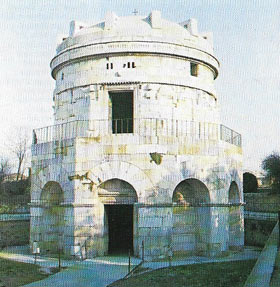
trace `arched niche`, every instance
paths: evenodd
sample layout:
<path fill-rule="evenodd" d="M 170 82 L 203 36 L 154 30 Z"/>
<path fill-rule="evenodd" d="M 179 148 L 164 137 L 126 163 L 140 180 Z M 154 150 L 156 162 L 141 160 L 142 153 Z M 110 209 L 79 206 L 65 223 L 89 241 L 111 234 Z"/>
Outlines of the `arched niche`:
<path fill-rule="evenodd" d="M 42 190 L 40 201 L 41 205 L 40 224 L 40 244 L 42 253 L 57 253 L 58 251 L 59 241 L 61 240 L 64 230 L 64 210 L 61 204 L 63 202 L 64 196 L 63 191 L 59 183 L 52 181 L 46 183 Z"/>
<path fill-rule="evenodd" d="M 207 255 L 211 231 L 211 215 L 209 203 L 210 203 L 210 198 L 209 191 L 204 183 L 197 179 L 192 178 L 184 180 L 177 185 L 173 193 L 172 202 L 176 203 L 173 207 L 173 228 L 172 241 L 173 251 L 178 254 L 182 253 L 182 252 L 200 255 Z"/>
<path fill-rule="evenodd" d="M 239 189 L 237 184 L 234 180 L 230 185 L 228 193 L 229 198 L 228 200 L 230 205 L 229 208 L 228 219 L 229 229 L 228 227 L 229 233 L 229 249 L 239 249 L 243 244 L 242 225 L 242 206 L 240 205 L 240 201 L 241 201 Z"/>
<path fill-rule="evenodd" d="M 63 201 L 64 197 L 62 189 L 59 183 L 52 181 L 47 183 L 46 183 L 42 190 L 41 196 L 40 200 L 42 205 L 50 205 L 55 206 L 53 205 L 58 205 Z"/>
<path fill-rule="evenodd" d="M 229 189 L 229 203 L 232 204 L 236 204 L 240 203 L 240 194 L 238 186 L 236 182 L 234 181 L 232 182 L 231 183 Z"/>
<path fill-rule="evenodd" d="M 178 204 L 197 205 L 208 203 L 210 203 L 210 198 L 209 191 L 205 184 L 199 180 L 198 179 L 190 178 L 192 179 L 187 179 L 180 182 L 176 187 L 173 193 L 172 201 Z"/>

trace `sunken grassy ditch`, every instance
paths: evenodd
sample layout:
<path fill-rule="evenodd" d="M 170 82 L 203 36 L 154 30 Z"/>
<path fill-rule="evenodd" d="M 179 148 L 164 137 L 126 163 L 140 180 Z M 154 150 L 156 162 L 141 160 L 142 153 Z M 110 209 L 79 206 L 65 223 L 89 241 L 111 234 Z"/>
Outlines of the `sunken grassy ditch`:
<path fill-rule="evenodd" d="M 243 286 L 252 269 L 256 262 L 256 260 L 247 260 L 245 261 L 237 261 L 227 262 L 209 263 L 186 265 L 173 267 L 163 268 L 130 277 L 126 279 L 119 280 L 108 286 L 113 287 L 141 287 L 145 286 L 162 287 L 180 287 L 184 286 L 193 287 L 207 287 L 212 286 L 239 287 Z"/>

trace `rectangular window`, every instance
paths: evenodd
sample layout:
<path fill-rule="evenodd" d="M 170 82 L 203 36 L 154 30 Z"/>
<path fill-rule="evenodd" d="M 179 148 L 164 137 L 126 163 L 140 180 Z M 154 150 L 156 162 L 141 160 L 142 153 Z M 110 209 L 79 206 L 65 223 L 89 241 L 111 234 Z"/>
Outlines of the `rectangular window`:
<path fill-rule="evenodd" d="M 133 92 L 129 91 L 124 91 L 122 92 L 111 92 L 109 93 L 111 101 L 112 111 L 112 130 L 113 134 L 132 133 L 133 133 Z"/>
<path fill-rule="evenodd" d="M 191 76 L 196 76 L 197 78 L 198 74 L 198 64 L 194 63 L 190 63 L 190 70 Z"/>
<path fill-rule="evenodd" d="M 132 62 L 132 68 L 133 68 L 137 67 L 135 66 L 135 62 Z"/>
<path fill-rule="evenodd" d="M 106 65 L 107 71 L 109 68 L 109 63 L 107 63 Z"/>
<path fill-rule="evenodd" d="M 130 62 L 128 62 L 127 65 L 128 68 L 130 68 Z"/>

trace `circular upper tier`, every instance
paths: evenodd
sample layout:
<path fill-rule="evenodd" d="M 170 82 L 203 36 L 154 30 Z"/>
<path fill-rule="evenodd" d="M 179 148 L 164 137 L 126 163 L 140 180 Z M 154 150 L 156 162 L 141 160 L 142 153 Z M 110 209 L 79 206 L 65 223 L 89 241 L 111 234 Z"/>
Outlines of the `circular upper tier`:
<path fill-rule="evenodd" d="M 105 17 L 105 21 L 92 26 L 88 26 L 82 23 L 72 21 L 70 24 L 70 34 L 57 48 L 57 55 L 51 60 L 52 77 L 56 79 L 58 71 L 64 67 L 74 62 L 97 58 L 124 55 L 155 55 L 176 57 L 193 61 L 208 67 L 213 73 L 213 78 L 216 78 L 218 74 L 219 64 L 218 60 L 214 57 L 213 52 L 212 38 L 210 33 L 199 34 L 197 31 L 197 25 L 196 20 L 192 19 L 179 24 L 163 19 L 159 11 L 154 11 L 148 16 L 133 16 L 119 17 L 115 14 L 111 12 L 107 13 Z"/>

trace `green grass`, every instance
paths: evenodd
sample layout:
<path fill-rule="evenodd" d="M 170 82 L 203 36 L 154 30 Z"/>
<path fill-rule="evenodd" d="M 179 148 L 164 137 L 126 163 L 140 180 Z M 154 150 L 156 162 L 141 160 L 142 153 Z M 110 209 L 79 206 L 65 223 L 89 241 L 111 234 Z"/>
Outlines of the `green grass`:
<path fill-rule="evenodd" d="M 256 260 L 248 260 L 246 261 L 220 262 L 216 263 L 210 263 L 187 265 L 160 269 L 131 277 L 127 279 L 117 281 L 109 286 L 120 287 L 141 287 L 145 286 L 154 287 L 180 287 L 184 286 L 193 287 L 209 287 L 213 286 L 218 287 L 242 287 L 255 264 Z"/>
<path fill-rule="evenodd" d="M 29 243 L 30 223 L 29 221 L 2 221 L 0 224 L 1 237 L 0 240 L 0 249 L 7 246 L 12 245 L 16 246 L 17 245 L 24 245 Z"/>
<path fill-rule="evenodd" d="M 1 258 L 0 259 L 0 287 L 13 287 L 20 286 L 36 281 L 37 281 L 45 278 L 49 276 L 45 274 L 40 271 L 40 267 L 37 266 L 33 264 L 23 263 L 5 259 Z"/>
<path fill-rule="evenodd" d="M 245 206 L 245 210 L 253 211 L 258 212 L 278 212 L 280 209 L 280 192 L 275 192 L 269 191 L 271 192 L 250 193 L 244 194 L 244 198 L 247 205 Z"/>

